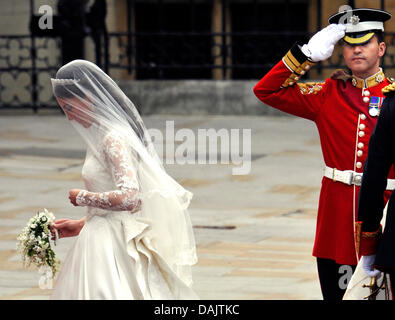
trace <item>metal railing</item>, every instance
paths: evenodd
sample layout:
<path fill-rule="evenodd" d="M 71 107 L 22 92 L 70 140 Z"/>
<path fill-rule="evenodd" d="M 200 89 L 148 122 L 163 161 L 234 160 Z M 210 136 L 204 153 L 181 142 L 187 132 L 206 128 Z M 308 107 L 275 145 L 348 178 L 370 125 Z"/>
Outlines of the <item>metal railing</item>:
<path fill-rule="evenodd" d="M 106 41 L 102 41 L 102 46 L 108 45 L 108 50 L 100 50 L 107 55 L 103 67 L 111 77 L 116 71 L 123 70 L 125 75 L 131 75 L 135 79 L 218 79 L 222 80 L 243 79 L 259 79 L 277 63 L 296 40 L 306 41 L 310 35 L 300 32 L 266 32 L 210 33 L 185 32 L 135 33 L 126 32 L 124 33 L 108 33 Z M 44 108 L 57 106 L 52 94 L 50 79 L 61 65 L 61 42 L 59 38 L 34 37 L 27 35 L 25 36 L 0 36 L 0 108 Z M 386 33 L 386 41 L 388 49 L 383 62 L 383 69 L 395 68 L 395 53 L 390 48 L 395 46 L 395 33 Z M 340 53 L 318 66 L 318 70 L 339 68 L 344 67 Z"/>

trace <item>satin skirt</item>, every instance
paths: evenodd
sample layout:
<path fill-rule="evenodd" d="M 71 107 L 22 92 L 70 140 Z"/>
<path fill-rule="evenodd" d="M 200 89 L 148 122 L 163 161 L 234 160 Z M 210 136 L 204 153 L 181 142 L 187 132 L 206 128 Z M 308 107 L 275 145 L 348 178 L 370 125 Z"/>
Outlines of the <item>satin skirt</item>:
<path fill-rule="evenodd" d="M 51 299 L 57 300 L 61 299 L 72 300 L 82 299 L 87 300 L 109 299 L 114 300 L 140 300 L 144 299 L 151 300 L 161 299 L 165 300 L 182 299 L 199 299 L 194 290 L 183 282 L 171 269 L 162 258 L 151 246 L 144 234 L 149 225 L 137 220 L 128 212 L 110 212 L 105 216 L 96 215 L 89 217 L 63 263 L 52 292 Z"/>

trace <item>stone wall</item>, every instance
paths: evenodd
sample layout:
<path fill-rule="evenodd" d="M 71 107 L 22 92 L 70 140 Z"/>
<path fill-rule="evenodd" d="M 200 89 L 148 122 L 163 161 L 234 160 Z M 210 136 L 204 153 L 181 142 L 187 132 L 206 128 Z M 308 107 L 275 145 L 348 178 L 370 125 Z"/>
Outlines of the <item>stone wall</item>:
<path fill-rule="evenodd" d="M 253 93 L 253 88 L 258 80 L 239 81 L 199 80 L 171 81 L 145 81 L 121 80 L 117 83 L 125 93 L 135 104 L 141 113 L 145 115 L 152 114 L 178 114 L 182 115 L 191 114 L 230 115 L 287 115 L 275 109 L 267 106 L 258 100 Z"/>

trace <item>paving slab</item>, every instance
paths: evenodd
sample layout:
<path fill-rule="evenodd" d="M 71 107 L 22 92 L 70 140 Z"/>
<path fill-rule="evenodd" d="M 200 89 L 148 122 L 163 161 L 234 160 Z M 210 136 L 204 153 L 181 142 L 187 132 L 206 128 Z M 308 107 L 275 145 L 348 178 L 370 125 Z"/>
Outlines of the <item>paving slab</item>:
<path fill-rule="evenodd" d="M 166 126 L 173 120 L 175 132 L 189 128 L 196 138 L 200 129 L 214 129 L 218 132 L 223 129 L 230 134 L 232 129 L 239 129 L 241 143 L 243 129 L 251 129 L 251 171 L 246 175 L 234 175 L 232 170 L 240 164 L 220 162 L 221 150 L 207 150 L 219 159 L 215 164 L 168 164 L 172 155 L 164 153 L 164 165 L 169 174 L 194 194 L 190 212 L 196 238 L 199 261 L 193 269 L 194 288 L 202 299 L 314 299 L 321 299 L 315 260 L 312 256 L 319 192 L 322 176 L 323 163 L 317 130 L 312 122 L 294 117 L 260 116 L 151 115 L 143 117 L 147 127 L 163 132 L 164 141 L 154 141 L 157 150 L 171 146 L 171 139 L 166 139 Z M 85 215 L 86 208 L 73 207 L 68 201 L 68 189 L 83 188 L 81 173 L 85 152 L 85 144 L 73 128 L 62 115 L 55 114 L 21 115 L 0 115 L 0 299 L 48 299 L 51 291 L 39 289 L 38 283 L 40 275 L 34 269 L 24 269 L 15 250 L 16 237 L 27 221 L 36 211 L 45 207 L 53 212 L 57 218 L 79 218 Z M 75 238 L 60 239 L 55 251 L 60 260 L 64 259 Z M 187 141 L 184 146 L 195 146 L 197 150 L 205 143 L 197 140 Z M 184 143 L 176 140 L 175 149 Z M 195 152 L 194 159 L 199 159 L 199 152 Z M 242 149 L 234 151 L 242 155 Z"/>

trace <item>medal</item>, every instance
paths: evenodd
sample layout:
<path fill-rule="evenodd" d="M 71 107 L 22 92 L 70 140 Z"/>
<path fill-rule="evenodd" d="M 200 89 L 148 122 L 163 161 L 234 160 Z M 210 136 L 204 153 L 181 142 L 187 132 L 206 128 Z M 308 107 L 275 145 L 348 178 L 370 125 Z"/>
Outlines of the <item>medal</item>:
<path fill-rule="evenodd" d="M 369 109 L 369 113 L 372 117 L 376 117 L 379 113 L 379 109 L 377 108 L 371 108 Z"/>
<path fill-rule="evenodd" d="M 371 96 L 369 106 L 369 115 L 373 117 L 377 117 L 379 114 L 380 109 L 384 99 L 384 97 Z"/>

